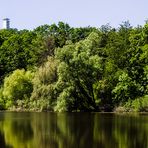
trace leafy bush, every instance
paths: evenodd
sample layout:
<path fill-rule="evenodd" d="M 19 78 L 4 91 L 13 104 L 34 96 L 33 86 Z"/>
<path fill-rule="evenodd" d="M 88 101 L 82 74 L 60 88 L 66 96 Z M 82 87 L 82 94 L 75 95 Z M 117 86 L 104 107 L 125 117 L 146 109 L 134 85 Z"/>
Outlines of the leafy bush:
<path fill-rule="evenodd" d="M 141 106 L 142 104 L 141 111 L 148 111 L 148 95 L 147 95 L 143 97 L 142 99 Z"/>
<path fill-rule="evenodd" d="M 72 95 L 71 94 L 73 91 L 74 87 L 71 86 L 66 88 L 61 92 L 63 93 L 60 93 L 59 97 L 57 99 L 56 105 L 54 109 L 55 111 L 62 112 L 71 111 L 73 109 L 74 99 Z"/>
<path fill-rule="evenodd" d="M 114 96 L 114 102 L 118 104 L 119 103 L 123 103 L 123 104 L 130 99 L 135 99 L 138 91 L 139 88 L 140 90 L 140 86 L 137 84 L 136 84 L 135 80 L 134 82 L 130 76 L 129 78 L 129 75 L 125 72 L 123 72 L 119 77 L 119 78 L 118 82 L 116 86 L 112 91 L 112 92 Z"/>
<path fill-rule="evenodd" d="M 25 71 L 24 69 L 20 70 L 18 70 L 20 69 L 16 70 L 9 76 L 4 79 L 4 83 L 3 94 L 6 104 L 6 108 L 9 107 L 13 106 L 11 105 L 16 105 L 17 100 L 22 100 L 30 98 L 31 94 L 33 90 L 33 86 L 32 82 L 33 74 L 29 71 Z"/>
<path fill-rule="evenodd" d="M 124 108 L 125 106 L 126 111 L 137 111 L 135 112 L 144 111 L 148 111 L 148 95 L 145 96 L 140 98 L 138 98 L 134 100 L 129 100 L 129 101 L 125 103 Z"/>

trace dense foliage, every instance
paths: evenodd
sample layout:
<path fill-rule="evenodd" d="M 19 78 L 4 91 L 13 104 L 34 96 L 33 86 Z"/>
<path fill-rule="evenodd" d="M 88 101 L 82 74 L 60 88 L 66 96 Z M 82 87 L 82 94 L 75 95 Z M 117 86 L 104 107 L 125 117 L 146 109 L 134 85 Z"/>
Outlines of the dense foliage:
<path fill-rule="evenodd" d="M 116 29 L 106 25 L 99 28 L 88 27 L 82 28 L 73 28 L 63 22 L 59 22 L 58 25 L 54 24 L 50 25 L 44 25 L 37 28 L 32 31 L 24 30 L 19 31 L 14 29 L 6 30 L 0 30 L 0 82 L 1 86 L 0 93 L 0 108 L 3 109 L 18 108 L 30 110 L 72 111 L 99 111 L 101 110 L 110 111 L 114 109 L 118 110 L 147 111 L 148 109 L 148 101 L 147 97 L 148 93 L 148 24 L 134 28 L 130 26 L 129 22 L 125 22 Z"/>

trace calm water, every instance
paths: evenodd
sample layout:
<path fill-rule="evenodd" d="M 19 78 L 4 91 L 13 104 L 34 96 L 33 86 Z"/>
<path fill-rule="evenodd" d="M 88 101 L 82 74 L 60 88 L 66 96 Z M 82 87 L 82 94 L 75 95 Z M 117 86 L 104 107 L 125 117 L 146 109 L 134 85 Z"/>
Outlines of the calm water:
<path fill-rule="evenodd" d="M 11 113 L 7 112 L 7 113 L 0 112 L 0 148 L 148 148 L 148 114 L 134 115 L 123 115 L 111 114 L 89 113 L 29 113 Z"/>

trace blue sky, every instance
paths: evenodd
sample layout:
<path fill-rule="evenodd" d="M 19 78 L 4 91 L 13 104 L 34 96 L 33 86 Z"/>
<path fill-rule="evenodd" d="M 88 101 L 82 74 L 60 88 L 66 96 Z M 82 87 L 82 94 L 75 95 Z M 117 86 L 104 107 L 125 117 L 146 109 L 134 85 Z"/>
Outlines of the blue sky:
<path fill-rule="evenodd" d="M 48 24 L 57 23 L 61 21 L 68 23 L 70 26 L 77 27 L 92 26 L 99 27 L 108 23 L 114 27 L 118 27 L 123 21 L 130 20 L 131 25 L 135 26 L 144 24 L 146 19 L 148 19 L 148 0 L 0 0 L 0 28 L 2 28 L 2 19 L 8 17 L 11 21 L 11 27 L 21 29 L 32 29 L 44 24 Z"/>

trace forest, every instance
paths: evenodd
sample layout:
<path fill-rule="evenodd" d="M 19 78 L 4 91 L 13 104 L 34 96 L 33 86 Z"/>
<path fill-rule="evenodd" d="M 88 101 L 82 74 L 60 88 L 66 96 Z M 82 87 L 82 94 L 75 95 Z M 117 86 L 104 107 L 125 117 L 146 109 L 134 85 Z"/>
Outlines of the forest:
<path fill-rule="evenodd" d="M 99 28 L 93 27 L 81 27 L 77 28 L 71 27 L 66 23 L 60 22 L 58 24 L 44 25 L 38 27 L 33 30 L 1 29 L 0 32 L 0 110 L 37 111 L 73 112 L 88 111 L 86 112 L 99 111 L 144 112 L 148 111 L 148 21 L 142 26 L 132 27 L 128 20 L 120 24 L 118 28 L 112 28 L 109 24 L 103 25 Z"/>

